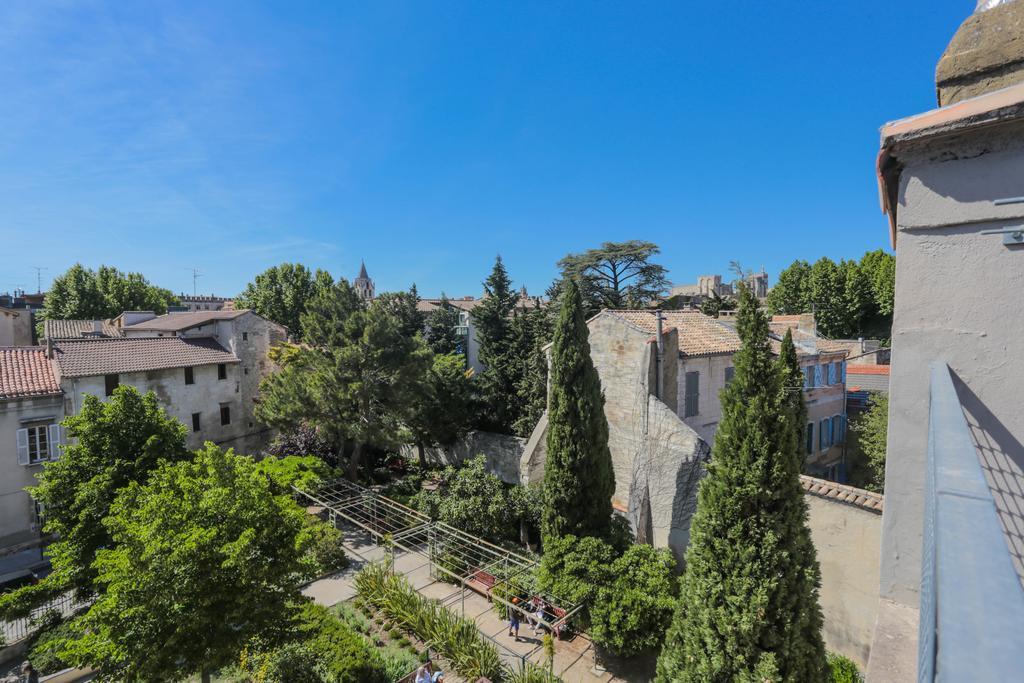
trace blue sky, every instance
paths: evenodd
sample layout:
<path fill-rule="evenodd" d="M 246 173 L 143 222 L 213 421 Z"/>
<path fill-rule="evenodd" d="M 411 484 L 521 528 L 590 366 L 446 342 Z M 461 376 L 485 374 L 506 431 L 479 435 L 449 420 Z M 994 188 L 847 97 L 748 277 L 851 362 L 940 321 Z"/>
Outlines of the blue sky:
<path fill-rule="evenodd" d="M 905 0 L 674 2 L 289 2 L 75 3 L 7 0 L 0 8 L 0 292 L 18 285 L 35 290 L 36 266 L 45 267 L 43 284 L 75 262 L 141 271 L 153 282 L 177 291 L 192 290 L 191 267 L 200 268 L 199 290 L 230 296 L 266 267 L 289 259 L 352 278 L 363 257 L 379 291 L 417 284 L 422 294 L 475 295 L 499 252 L 515 282 L 538 292 L 550 284 L 559 257 L 613 240 L 646 239 L 658 243 L 673 281 L 689 282 L 701 273 L 726 272 L 731 259 L 775 273 L 795 258 L 853 257 L 888 244 L 886 221 L 879 211 L 873 168 L 881 123 L 934 107 L 934 65 L 958 25 L 973 10 L 974 0 Z"/>

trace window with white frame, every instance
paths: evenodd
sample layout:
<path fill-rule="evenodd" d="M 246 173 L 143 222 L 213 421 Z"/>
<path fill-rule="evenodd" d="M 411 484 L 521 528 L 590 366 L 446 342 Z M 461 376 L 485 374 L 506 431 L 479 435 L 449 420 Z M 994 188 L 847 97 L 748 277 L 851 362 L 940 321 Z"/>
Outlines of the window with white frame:
<path fill-rule="evenodd" d="M 16 450 L 19 464 L 28 466 L 56 459 L 59 455 L 59 445 L 62 441 L 62 428 L 56 424 L 47 422 L 43 423 L 31 423 L 16 431 Z"/>

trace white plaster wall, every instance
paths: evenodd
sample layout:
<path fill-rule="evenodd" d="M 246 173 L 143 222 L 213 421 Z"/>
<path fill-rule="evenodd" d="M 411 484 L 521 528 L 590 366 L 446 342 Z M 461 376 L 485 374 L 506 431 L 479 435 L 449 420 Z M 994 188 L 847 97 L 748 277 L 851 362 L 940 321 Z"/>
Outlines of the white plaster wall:
<path fill-rule="evenodd" d="M 893 332 L 885 509 L 882 540 L 881 596 L 916 608 L 919 598 L 924 477 L 927 445 L 929 362 L 942 360 L 951 367 L 1004 523 L 1017 569 L 1021 572 L 1024 475 L 1024 446 L 1024 312 L 1019 297 L 1024 288 L 1024 249 L 1004 247 L 1000 235 L 980 235 L 981 230 L 1018 225 L 1024 216 L 1024 203 L 995 207 L 991 199 L 1024 195 L 1024 130 L 1019 126 L 958 137 L 950 142 L 899 153 L 904 164 L 899 196 L 895 308 Z"/>
<path fill-rule="evenodd" d="M 821 570 L 822 581 L 819 596 L 824 618 L 823 633 L 828 649 L 844 654 L 854 660 L 862 670 L 866 668 L 871 648 L 878 608 L 878 592 L 881 515 L 844 503 L 807 494 L 806 498 L 809 510 L 808 521 Z"/>
<path fill-rule="evenodd" d="M 16 434 L 24 421 L 45 420 L 59 422 L 63 417 L 62 398 L 58 397 L 26 399 L 14 401 L 0 401 L 0 547 L 29 540 L 38 535 L 29 528 L 35 521 L 34 504 L 24 487 L 36 485 L 36 475 L 42 472 L 43 464 L 25 466 L 18 464 Z"/>

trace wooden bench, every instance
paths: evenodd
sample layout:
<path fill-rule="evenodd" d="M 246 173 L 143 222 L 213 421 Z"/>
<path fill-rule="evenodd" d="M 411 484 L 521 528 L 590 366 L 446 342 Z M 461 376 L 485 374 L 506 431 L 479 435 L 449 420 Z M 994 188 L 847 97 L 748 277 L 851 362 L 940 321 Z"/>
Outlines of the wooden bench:
<path fill-rule="evenodd" d="M 565 609 L 551 605 L 550 610 L 554 617 L 556 622 L 565 617 L 567 613 Z M 567 627 L 566 623 L 554 629 L 556 638 L 560 640 L 563 632 Z"/>
<path fill-rule="evenodd" d="M 467 586 L 489 599 L 491 598 L 491 590 L 497 581 L 495 576 L 482 570 L 477 570 L 470 575 L 466 582 Z"/>

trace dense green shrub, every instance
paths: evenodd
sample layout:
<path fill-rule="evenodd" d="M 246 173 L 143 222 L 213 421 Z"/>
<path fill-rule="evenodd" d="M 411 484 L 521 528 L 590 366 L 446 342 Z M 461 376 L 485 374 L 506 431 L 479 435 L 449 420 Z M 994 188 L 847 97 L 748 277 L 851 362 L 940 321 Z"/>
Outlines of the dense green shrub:
<path fill-rule="evenodd" d="M 52 674 L 67 668 L 71 665 L 62 657 L 61 650 L 64 641 L 75 637 L 73 620 L 63 620 L 58 612 L 51 610 L 40 617 L 37 623 L 37 629 L 31 638 L 30 644 L 27 651 L 27 658 L 41 674 Z"/>
<path fill-rule="evenodd" d="M 613 583 L 612 565 L 618 556 L 611 545 L 596 537 L 585 537 L 566 536 L 548 540 L 537 576 L 538 585 L 542 591 L 575 605 L 584 604 L 592 605 L 600 589 Z M 589 623 L 588 614 L 580 614 L 580 621 L 584 626 Z"/>
<path fill-rule="evenodd" d="M 348 560 L 344 549 L 342 532 L 330 524 L 318 520 L 313 517 L 307 517 L 305 525 L 300 533 L 299 540 L 307 548 L 307 558 L 311 567 L 310 571 L 313 576 L 319 576 L 329 572 L 340 570 L 348 565 Z"/>
<path fill-rule="evenodd" d="M 290 493 L 293 486 L 304 491 L 313 491 L 324 482 L 337 477 L 340 473 L 327 465 L 319 457 L 291 455 L 284 457 L 267 456 L 258 462 L 258 469 L 269 478 L 276 493 Z"/>
<path fill-rule="evenodd" d="M 863 679 L 855 663 L 847 657 L 830 651 L 827 655 L 827 664 L 830 671 L 832 683 L 861 683 Z"/>
<path fill-rule="evenodd" d="M 526 487 L 506 484 L 493 474 L 486 471 L 486 456 L 479 455 L 458 468 L 448 467 L 443 471 L 437 490 L 423 490 L 411 499 L 410 504 L 431 518 L 441 521 L 465 532 L 497 543 L 518 542 L 522 523 L 535 528 L 539 522 L 540 503 L 538 498 L 540 491 L 539 487 Z"/>
<path fill-rule="evenodd" d="M 668 549 L 657 550 L 650 545 L 641 544 L 632 546 L 611 565 L 611 582 L 598 590 L 596 599 L 590 606 L 591 635 L 595 643 L 619 656 L 628 657 L 659 647 L 672 620 L 678 588 L 675 572 L 676 561 Z"/>
<path fill-rule="evenodd" d="M 372 683 L 390 683 L 379 656 L 366 639 L 355 632 L 352 628 L 323 607 L 312 603 L 303 606 L 302 623 L 299 630 L 306 636 L 303 644 L 316 655 L 324 672 L 333 678 L 328 680 L 357 681 Z"/>

